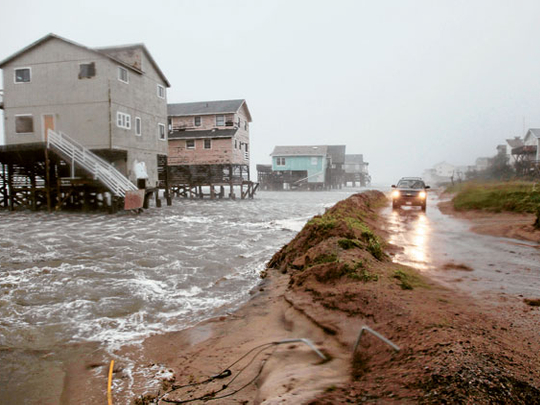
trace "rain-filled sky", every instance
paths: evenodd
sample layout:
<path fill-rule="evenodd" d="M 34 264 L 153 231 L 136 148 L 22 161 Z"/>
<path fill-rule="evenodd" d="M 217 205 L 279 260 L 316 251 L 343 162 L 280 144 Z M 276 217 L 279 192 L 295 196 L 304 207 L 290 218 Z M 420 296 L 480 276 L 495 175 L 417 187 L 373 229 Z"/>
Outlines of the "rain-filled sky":
<path fill-rule="evenodd" d="M 51 0 L 45 1 L 0 0 L 0 61 L 50 32 L 90 47 L 99 47 L 144 42 L 172 85 L 168 92 L 169 103 L 245 98 L 253 117 L 251 132 L 251 164 L 269 163 L 274 145 L 347 144 L 347 153 L 362 153 L 369 164 L 374 183 L 390 183 L 402 176 L 421 175 L 424 169 L 442 161 L 460 165 L 473 164 L 477 157 L 495 155 L 497 146 L 507 138 L 524 135 L 524 128 L 540 126 L 540 1 L 460 0 L 391 1 L 327 0 L 199 0 L 109 1 L 95 0 L 87 2 Z"/>

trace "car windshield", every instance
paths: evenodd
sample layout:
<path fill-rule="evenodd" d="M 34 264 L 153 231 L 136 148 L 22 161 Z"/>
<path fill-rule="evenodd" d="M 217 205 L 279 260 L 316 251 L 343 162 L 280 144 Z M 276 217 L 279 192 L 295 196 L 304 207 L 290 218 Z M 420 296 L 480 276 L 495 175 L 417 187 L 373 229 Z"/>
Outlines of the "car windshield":
<path fill-rule="evenodd" d="M 400 188 L 422 189 L 424 188 L 424 182 L 420 180 L 410 179 L 406 179 L 404 180 L 400 180 L 398 183 L 397 187 Z"/>

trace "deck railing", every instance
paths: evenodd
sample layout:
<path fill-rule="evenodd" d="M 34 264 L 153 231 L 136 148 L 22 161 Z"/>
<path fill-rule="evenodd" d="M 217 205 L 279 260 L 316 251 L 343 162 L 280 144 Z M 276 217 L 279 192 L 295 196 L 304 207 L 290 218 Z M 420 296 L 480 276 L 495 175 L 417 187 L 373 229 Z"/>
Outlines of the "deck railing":
<path fill-rule="evenodd" d="M 125 197 L 126 191 L 134 191 L 138 188 L 112 165 L 93 153 L 88 149 L 62 132 L 56 132 L 50 129 L 48 129 L 47 147 L 59 151 L 71 164 L 73 174 L 75 165 L 77 165 L 89 172 L 95 179 L 101 182 L 116 196 L 121 197 Z"/>

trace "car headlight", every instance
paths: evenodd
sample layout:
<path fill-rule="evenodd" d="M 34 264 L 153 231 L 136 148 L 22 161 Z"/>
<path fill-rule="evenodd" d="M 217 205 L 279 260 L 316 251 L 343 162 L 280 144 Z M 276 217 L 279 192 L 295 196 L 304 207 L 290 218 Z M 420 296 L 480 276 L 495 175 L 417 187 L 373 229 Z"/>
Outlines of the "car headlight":
<path fill-rule="evenodd" d="M 392 197 L 394 198 L 398 198 L 400 196 L 400 192 L 398 190 L 394 190 L 392 193 Z"/>
<path fill-rule="evenodd" d="M 424 191 L 420 191 L 419 196 L 421 199 L 425 199 L 426 197 L 426 192 Z"/>

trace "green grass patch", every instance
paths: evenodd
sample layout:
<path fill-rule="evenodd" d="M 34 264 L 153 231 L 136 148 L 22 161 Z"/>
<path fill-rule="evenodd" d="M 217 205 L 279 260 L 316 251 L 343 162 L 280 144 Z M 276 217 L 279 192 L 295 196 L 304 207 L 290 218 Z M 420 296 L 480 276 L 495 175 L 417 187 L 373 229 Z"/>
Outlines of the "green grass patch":
<path fill-rule="evenodd" d="M 344 238 L 339 240 L 338 241 L 338 246 L 345 250 L 348 250 L 354 248 L 363 248 L 359 240 L 353 239 Z"/>
<path fill-rule="evenodd" d="M 379 275 L 375 274 L 372 273 L 365 269 L 361 269 L 354 272 L 348 273 L 348 277 L 354 280 L 365 282 L 376 281 L 380 280 L 379 279 Z"/>
<path fill-rule="evenodd" d="M 540 206 L 540 184 L 536 184 L 531 182 L 494 182 L 486 183 L 470 182 L 464 183 L 448 188 L 447 191 L 457 193 L 453 200 L 453 205 L 456 210 L 484 210 L 494 212 L 500 212 L 505 211 L 527 213 L 536 213 Z"/>
<path fill-rule="evenodd" d="M 409 270 L 403 269 L 394 271 L 393 278 L 394 278 L 400 281 L 399 285 L 402 289 L 407 290 L 411 290 L 417 287 L 427 288 L 427 286 L 420 276 L 416 274 Z"/>
<path fill-rule="evenodd" d="M 337 220 L 331 216 L 325 215 L 321 217 L 315 217 L 308 221 L 307 225 L 315 227 L 321 230 L 330 230 L 336 228 L 337 224 Z"/>
<path fill-rule="evenodd" d="M 379 280 L 379 275 L 370 272 L 365 268 L 365 264 L 361 259 L 360 261 L 351 263 L 345 263 L 343 268 L 346 275 L 351 279 L 364 282 L 377 281 Z"/>
<path fill-rule="evenodd" d="M 332 263 L 337 261 L 337 256 L 334 252 L 329 254 L 323 254 L 318 256 L 313 260 L 311 264 L 312 266 L 322 264 L 328 263 Z"/>

